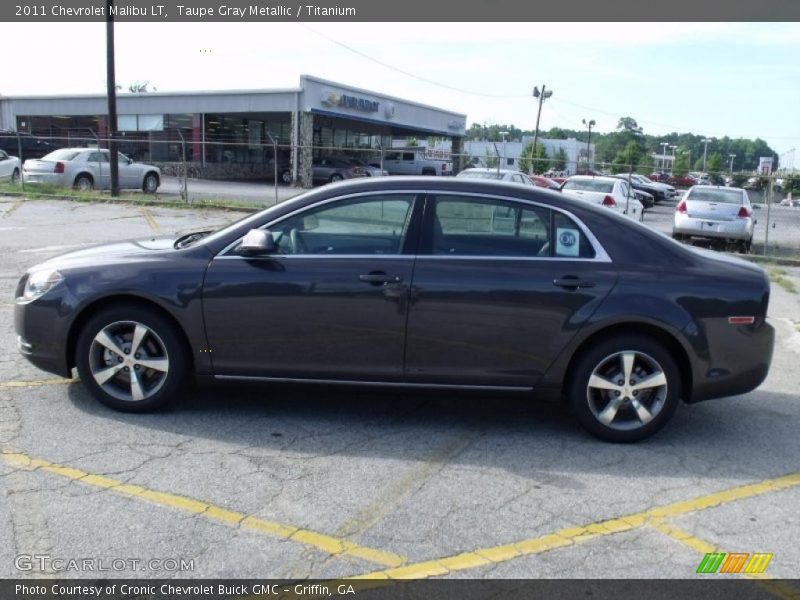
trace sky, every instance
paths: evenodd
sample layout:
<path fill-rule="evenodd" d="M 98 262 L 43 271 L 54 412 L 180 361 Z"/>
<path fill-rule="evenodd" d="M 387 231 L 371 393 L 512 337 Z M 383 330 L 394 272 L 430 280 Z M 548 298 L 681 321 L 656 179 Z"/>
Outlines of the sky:
<path fill-rule="evenodd" d="M 296 88 L 302 73 L 467 114 L 467 123 L 512 124 L 522 129 L 534 129 L 537 104 L 531 93 L 534 86 L 546 85 L 554 93 L 543 105 L 540 128 L 582 128 L 582 119 L 597 121 L 593 131 L 613 131 L 620 117 L 633 116 L 649 135 L 661 135 L 674 131 L 717 137 L 762 137 L 781 155 L 783 166 L 800 168 L 793 149 L 800 146 L 800 23 L 181 23 L 116 23 L 116 81 L 123 85 L 148 81 L 160 91 Z M 6 49 L 22 48 L 12 75 L 7 62 L 0 83 L 1 95 L 105 93 L 105 23 L 0 23 L 0 36 Z"/>

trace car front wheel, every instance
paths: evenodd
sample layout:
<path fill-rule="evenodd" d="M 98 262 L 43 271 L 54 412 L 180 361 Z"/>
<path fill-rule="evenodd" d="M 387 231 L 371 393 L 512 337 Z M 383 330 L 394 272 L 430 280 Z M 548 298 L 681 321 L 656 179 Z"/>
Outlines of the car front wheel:
<path fill-rule="evenodd" d="M 568 396 L 572 409 L 581 425 L 597 437 L 610 442 L 635 442 L 656 433 L 666 424 L 676 410 L 681 394 L 680 373 L 675 359 L 663 345 L 651 338 L 639 335 L 621 335 L 597 343 L 584 352 L 575 365 L 568 387 Z"/>
<path fill-rule="evenodd" d="M 125 305 L 101 311 L 87 322 L 79 333 L 76 349 L 76 363 L 81 380 L 91 394 L 102 403 L 116 410 L 128 412 L 145 412 L 161 407 L 177 397 L 189 378 L 188 348 L 176 328 L 165 316 L 146 308 Z"/>

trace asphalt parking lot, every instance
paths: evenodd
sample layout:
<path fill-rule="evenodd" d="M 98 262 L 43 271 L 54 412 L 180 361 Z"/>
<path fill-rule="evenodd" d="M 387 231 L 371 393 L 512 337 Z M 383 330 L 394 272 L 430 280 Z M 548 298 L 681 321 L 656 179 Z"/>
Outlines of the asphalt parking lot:
<path fill-rule="evenodd" d="M 681 408 L 665 430 L 650 440 L 631 446 L 605 444 L 587 436 L 560 406 L 534 403 L 523 397 L 291 387 L 217 387 L 195 391 L 168 411 L 147 415 L 117 414 L 92 401 L 80 384 L 40 372 L 17 354 L 13 325 L 13 292 L 24 269 L 57 253 L 92 243 L 207 228 L 241 217 L 240 213 L 0 198 L 0 540 L 1 576 L 301 578 L 377 577 L 532 578 L 692 578 L 706 552 L 773 554 L 761 579 L 800 577 L 800 448 L 797 367 L 800 356 L 800 293 L 800 268 L 781 267 L 782 285 L 773 285 L 770 316 L 778 336 L 769 379 L 756 392 Z M 59 571 L 69 559 L 93 559 L 93 569 Z M 800 591 L 775 587 L 780 597 Z"/>

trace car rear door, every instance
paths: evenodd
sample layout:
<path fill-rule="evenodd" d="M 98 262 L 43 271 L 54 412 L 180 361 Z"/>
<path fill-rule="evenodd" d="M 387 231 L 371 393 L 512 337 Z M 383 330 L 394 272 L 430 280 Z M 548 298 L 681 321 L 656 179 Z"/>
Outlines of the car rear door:
<path fill-rule="evenodd" d="M 589 230 L 570 215 L 547 206 L 506 198 L 464 193 L 454 194 L 440 193 L 426 197 L 423 233 L 413 279 L 406 346 L 406 380 L 411 383 L 458 385 L 532 387 L 611 290 L 617 279 L 616 268 Z"/>
<path fill-rule="evenodd" d="M 248 258 L 237 253 L 235 245 L 212 260 L 204 283 L 203 306 L 207 335 L 216 376 L 282 379 L 401 381 L 408 301 L 417 235 L 412 224 L 420 218 L 414 193 L 375 193 L 331 200 L 268 224 L 278 248 L 273 254 Z"/>

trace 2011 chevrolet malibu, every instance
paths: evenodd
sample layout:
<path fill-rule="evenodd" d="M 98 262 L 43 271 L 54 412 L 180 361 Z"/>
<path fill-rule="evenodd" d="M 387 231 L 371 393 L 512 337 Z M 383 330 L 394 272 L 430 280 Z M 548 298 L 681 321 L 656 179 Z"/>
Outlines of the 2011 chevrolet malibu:
<path fill-rule="evenodd" d="M 333 184 L 304 194 L 213 232 L 198 232 L 178 237 L 123 242 L 67 253 L 29 269 L 16 289 L 15 321 L 19 350 L 38 368 L 67 377 L 75 366 L 84 385 L 97 400 L 117 410 L 152 411 L 180 394 L 189 379 L 276 382 L 313 382 L 522 392 L 529 398 L 567 399 L 582 426 L 600 438 L 623 443 L 642 439 L 662 428 L 682 401 L 688 403 L 745 393 L 757 387 L 768 374 L 775 333 L 766 320 L 770 289 L 765 271 L 749 263 L 680 244 L 608 209 L 541 188 L 462 178 L 383 177 Z"/>

